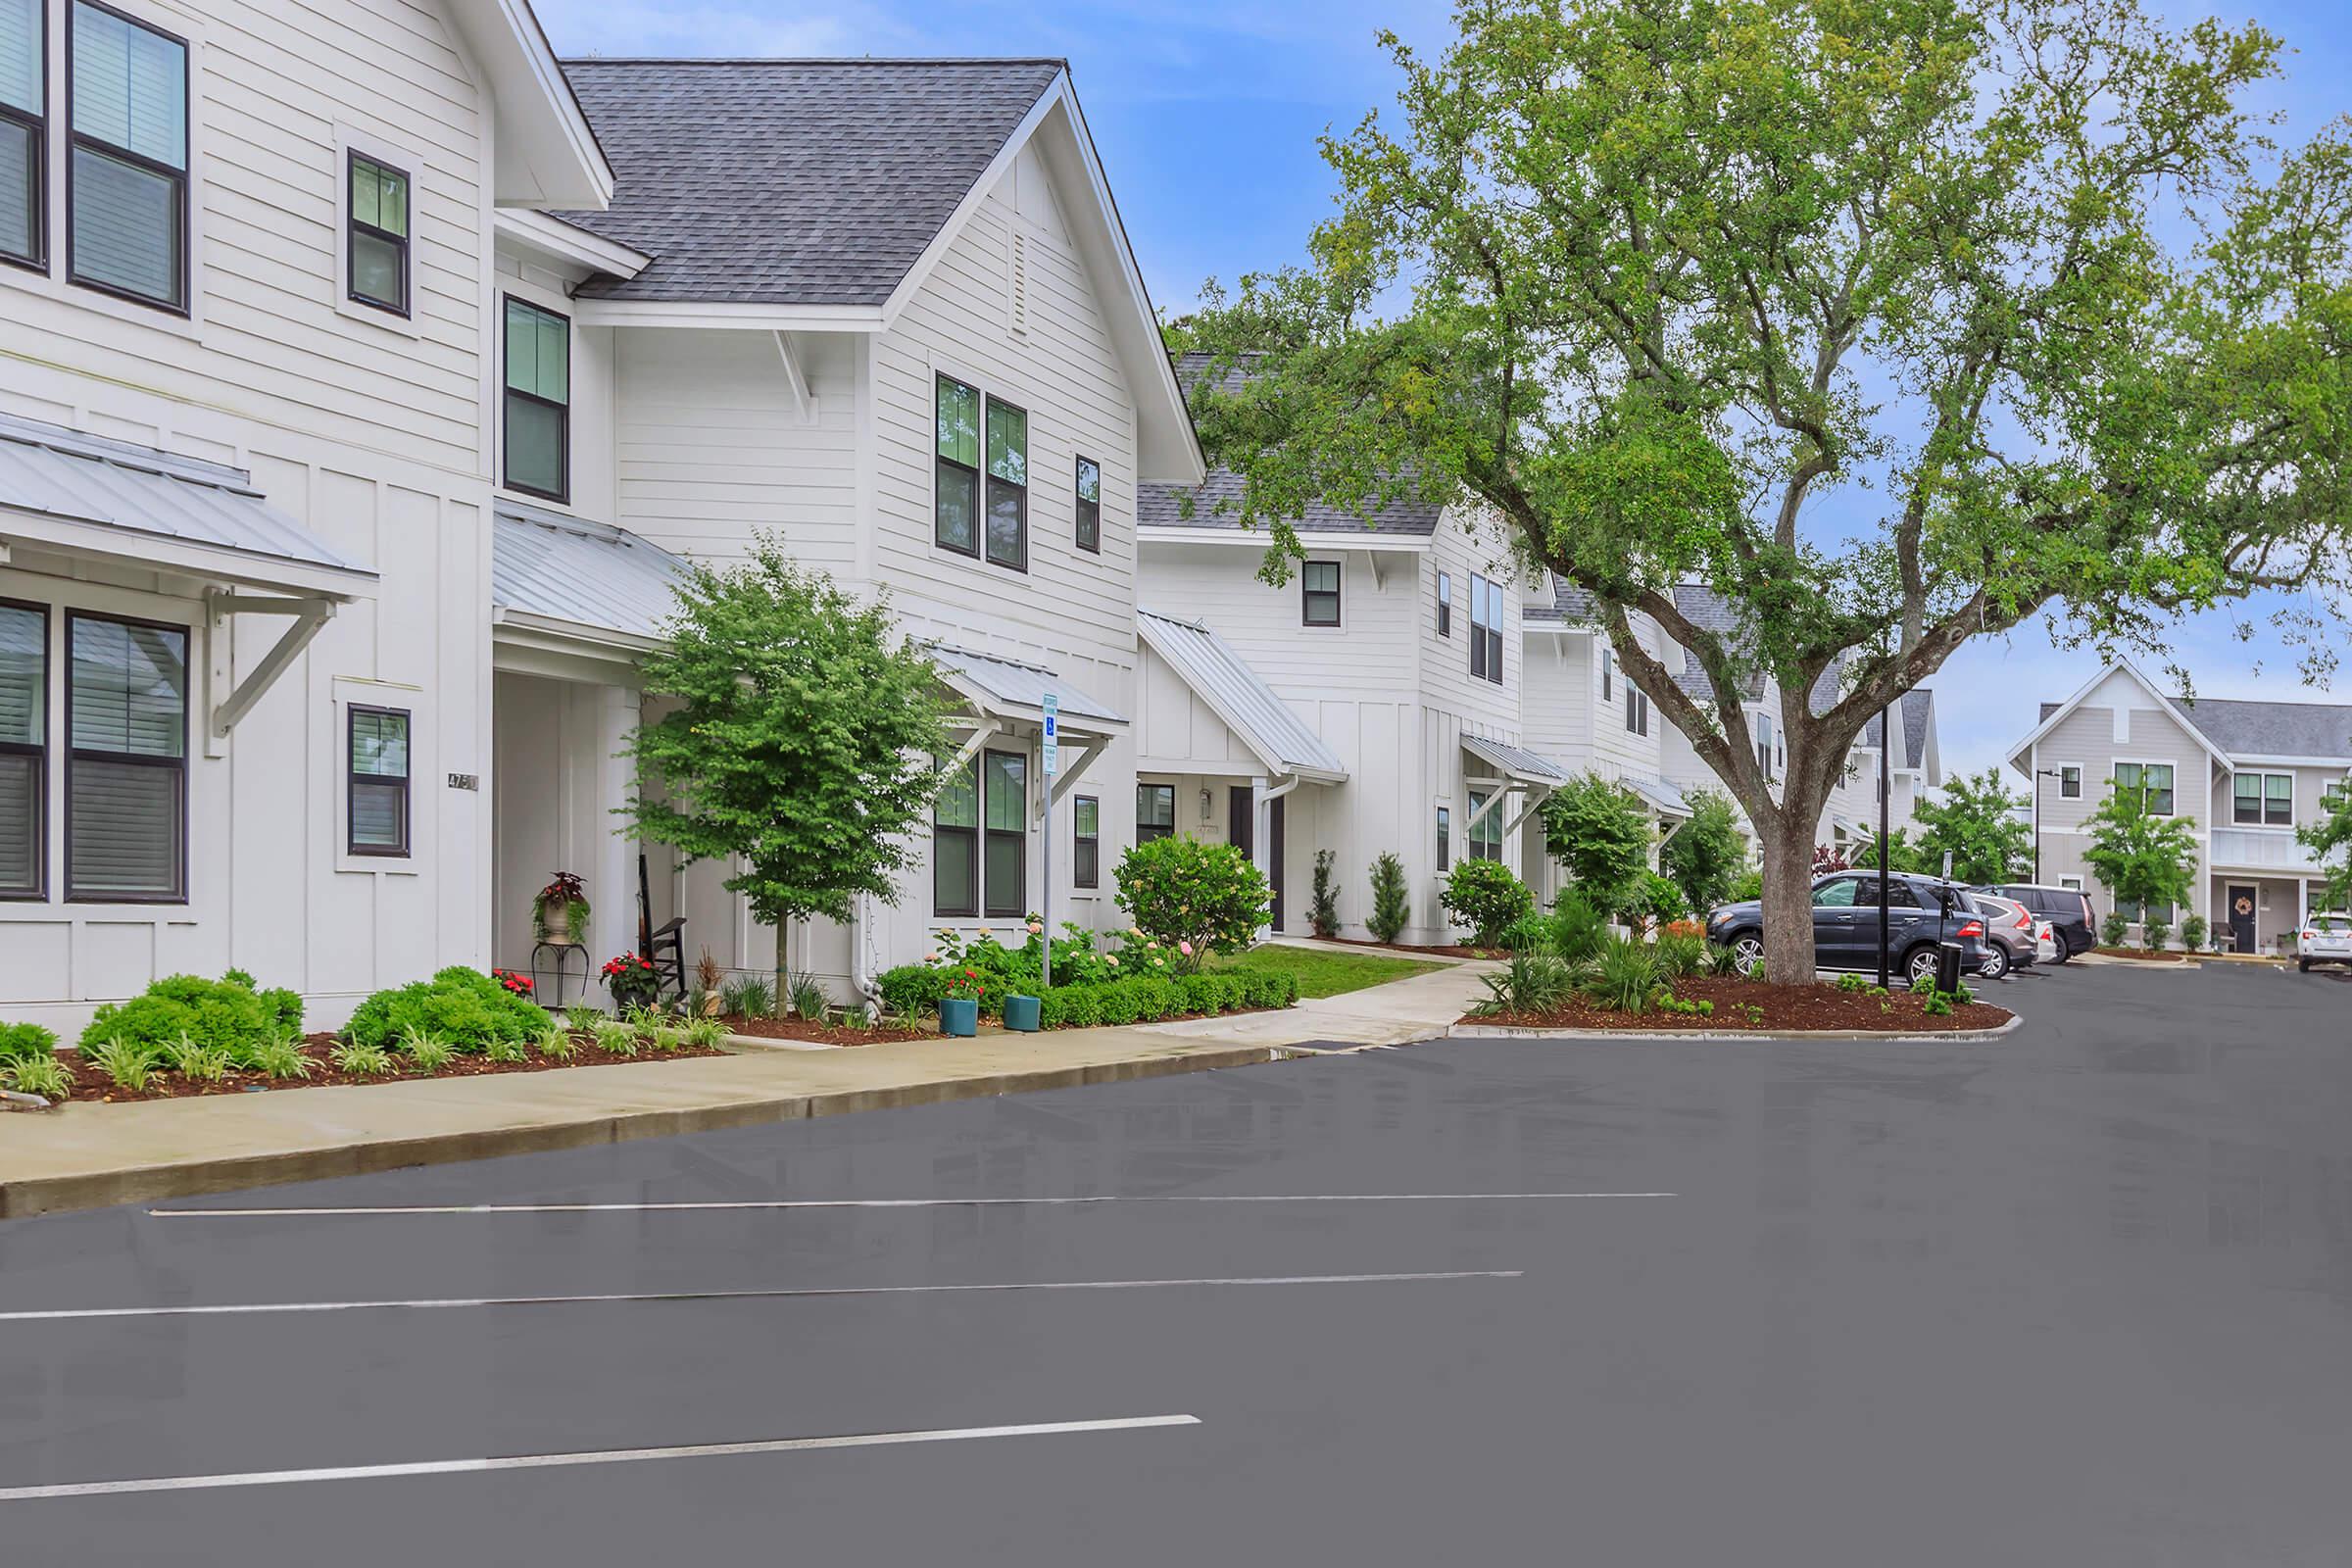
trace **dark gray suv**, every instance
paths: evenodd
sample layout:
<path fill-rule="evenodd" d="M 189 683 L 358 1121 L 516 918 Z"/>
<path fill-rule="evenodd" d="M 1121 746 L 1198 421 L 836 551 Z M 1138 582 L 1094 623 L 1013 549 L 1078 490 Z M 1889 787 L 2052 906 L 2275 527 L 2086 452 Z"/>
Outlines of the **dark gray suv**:
<path fill-rule="evenodd" d="M 1985 924 L 1964 888 L 1937 878 L 1896 873 L 1888 878 L 1888 950 L 1892 976 L 1904 984 L 1935 972 L 1938 940 L 1946 937 L 1960 944 L 1962 975 L 1976 975 L 1984 956 Z M 1847 870 L 1820 876 L 1813 882 L 1812 897 L 1817 968 L 1828 970 L 1875 973 L 1878 961 L 1879 876 L 1875 870 Z M 1709 941 L 1732 948 L 1744 966 L 1764 957 L 1761 902 L 1751 901 L 1719 906 L 1709 913 L 1706 930 Z"/>

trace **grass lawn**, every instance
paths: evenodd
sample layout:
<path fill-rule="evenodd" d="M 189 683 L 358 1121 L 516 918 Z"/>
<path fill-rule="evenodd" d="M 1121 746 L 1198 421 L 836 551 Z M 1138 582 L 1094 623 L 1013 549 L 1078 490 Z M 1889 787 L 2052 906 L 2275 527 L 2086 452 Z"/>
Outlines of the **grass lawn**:
<path fill-rule="evenodd" d="M 1442 967 L 1438 962 L 1382 954 L 1352 954 L 1267 944 L 1243 955 L 1212 959 L 1208 967 L 1217 970 L 1253 970 L 1286 972 L 1298 976 L 1300 998 L 1321 998 L 1344 994 Z"/>

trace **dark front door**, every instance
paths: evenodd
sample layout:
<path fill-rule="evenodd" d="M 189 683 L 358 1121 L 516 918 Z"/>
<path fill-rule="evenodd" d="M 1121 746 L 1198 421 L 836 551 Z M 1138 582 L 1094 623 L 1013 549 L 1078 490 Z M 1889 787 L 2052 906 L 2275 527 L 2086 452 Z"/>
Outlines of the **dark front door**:
<path fill-rule="evenodd" d="M 1268 854 L 1271 882 L 1271 929 L 1279 934 L 1284 928 L 1285 806 L 1287 798 L 1277 798 L 1269 804 L 1269 837 Z"/>
<path fill-rule="evenodd" d="M 2233 951 L 2250 955 L 2257 951 L 2257 933 L 2256 912 L 2259 890 L 2254 886 L 2233 886 L 2227 887 L 2227 912 L 2233 939 Z"/>
<path fill-rule="evenodd" d="M 1249 786 L 1234 786 L 1229 789 L 1229 807 L 1228 813 L 1229 843 L 1247 858 L 1253 858 L 1253 827 L 1252 791 Z"/>

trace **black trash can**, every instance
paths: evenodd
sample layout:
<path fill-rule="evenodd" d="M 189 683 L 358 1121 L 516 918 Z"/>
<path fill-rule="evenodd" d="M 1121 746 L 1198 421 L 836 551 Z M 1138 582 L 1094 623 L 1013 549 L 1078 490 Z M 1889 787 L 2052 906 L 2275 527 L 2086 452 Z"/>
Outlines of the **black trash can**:
<path fill-rule="evenodd" d="M 1963 950 L 1959 942 L 1946 938 L 1938 946 L 1936 985 L 1937 990 L 1948 995 L 1956 995 L 1960 987 Z"/>

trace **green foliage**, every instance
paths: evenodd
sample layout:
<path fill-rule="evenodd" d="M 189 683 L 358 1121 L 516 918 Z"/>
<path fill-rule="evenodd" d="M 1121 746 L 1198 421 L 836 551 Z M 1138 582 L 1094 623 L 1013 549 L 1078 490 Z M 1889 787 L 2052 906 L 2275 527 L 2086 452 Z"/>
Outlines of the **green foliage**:
<path fill-rule="evenodd" d="M 43 1026 L 28 1022 L 14 1024 L 0 1024 L 0 1063 L 46 1058 L 53 1055 L 57 1042 L 56 1034 Z"/>
<path fill-rule="evenodd" d="M 2315 896 L 2321 901 L 2317 907 L 2327 910 L 2352 910 L 2352 785 L 2338 783 L 2324 792 L 2322 819 L 2297 828 L 2297 837 L 2323 874 L 2324 884 Z"/>
<path fill-rule="evenodd" d="M 1210 953 L 1229 954 L 1248 948 L 1266 919 L 1272 891 L 1263 873 L 1235 847 L 1176 835 L 1137 845 L 1127 851 L 1116 870 L 1116 904 L 1147 935 L 1174 953 L 1169 962 L 1180 972 L 1193 972 Z"/>
<path fill-rule="evenodd" d="M 448 1066 L 456 1053 L 451 1043 L 413 1024 L 403 1032 L 398 1049 L 413 1070 L 428 1074 L 437 1072 Z"/>
<path fill-rule="evenodd" d="M 2161 951 L 2167 946 L 2171 929 L 2170 924 L 2162 920 L 2150 919 L 2142 923 L 2142 942 L 2145 949 L 2152 952 Z"/>
<path fill-rule="evenodd" d="M 1571 778 L 1544 801 L 1542 811 L 1547 853 L 1567 869 L 1577 889 L 1605 910 L 1626 909 L 1647 870 L 1652 832 L 1649 810 L 1623 785 L 1589 771 Z"/>
<path fill-rule="evenodd" d="M 831 1000 L 824 987 L 811 978 L 804 977 L 793 982 L 788 989 L 792 1012 L 805 1020 L 820 1023 L 824 1022 L 831 1010 Z"/>
<path fill-rule="evenodd" d="M 2026 797 L 2010 795 L 1997 768 L 1987 768 L 1983 774 L 1956 778 L 1944 787 L 1940 799 L 1921 800 L 1913 815 L 1920 824 L 1919 855 L 1927 866 L 1939 873 L 1946 852 L 1951 855 L 1952 878 L 1967 884 L 1998 884 L 2027 874 L 2032 864 L 2032 833 L 2029 821 L 2015 813 L 2028 805 Z"/>
<path fill-rule="evenodd" d="M 1839 976 L 1836 982 L 1837 988 L 1839 992 L 1847 994 L 1858 994 L 1872 988 L 1872 982 L 1862 975 L 1848 972 Z"/>
<path fill-rule="evenodd" d="M 298 1042 L 284 1034 L 275 1034 L 256 1044 L 247 1052 L 245 1065 L 272 1079 L 307 1079 L 314 1073 L 316 1064 L 302 1050 Z"/>
<path fill-rule="evenodd" d="M 1310 929 L 1315 936 L 1327 939 L 1336 935 L 1340 927 L 1335 851 L 1327 848 L 1316 851 L 1309 909 Z"/>
<path fill-rule="evenodd" d="M 201 1044 L 228 1054 L 239 1054 L 275 1026 L 298 1031 L 301 1018 L 300 998 L 291 992 L 274 991 L 259 996 L 239 971 L 238 978 L 214 981 L 191 975 L 175 975 L 154 981 L 141 996 L 99 1007 L 79 1039 L 83 1048 L 116 1037 L 137 1042 L 161 1053 L 184 1035 Z M 288 1019 L 285 999 L 291 999 L 291 1015 Z"/>
<path fill-rule="evenodd" d="M 1745 867 L 1746 850 L 1738 826 L 1737 808 L 1730 799 L 1714 789 L 1694 788 L 1683 791 L 1684 801 L 1692 816 L 1664 840 L 1659 852 L 1660 869 L 1680 887 L 1690 908 L 1701 913 L 1736 897 L 1733 890 Z"/>
<path fill-rule="evenodd" d="M 727 1014 L 748 1017 L 768 1016 L 774 1009 L 775 990 L 766 980 L 755 977 L 747 977 L 721 987 L 721 1008 Z"/>
<path fill-rule="evenodd" d="M 612 1055 L 630 1057 L 638 1056 L 640 1050 L 640 1039 L 637 1029 L 628 1022 L 620 1020 L 605 1020 L 594 1027 L 593 1038 L 598 1049 Z"/>
<path fill-rule="evenodd" d="M 509 992 L 488 974 L 462 966 L 450 966 L 426 980 L 373 994 L 359 1004 L 345 1030 L 346 1038 L 359 1044 L 388 1049 L 414 1032 L 444 1041 L 461 1054 L 478 1054 L 493 1039 L 532 1041 L 544 1030 L 548 1014 L 536 1004 Z"/>
<path fill-rule="evenodd" d="M 1164 978 L 1146 976 L 1049 988 L 1040 997 L 1040 1026 L 1045 1029 L 1127 1025 L 1196 1013 L 1208 1015 L 1248 1008 L 1277 1008 L 1292 1005 L 1298 994 L 1297 976 L 1281 970 L 1223 970 Z"/>
<path fill-rule="evenodd" d="M 2183 920 L 2181 926 L 2181 937 L 2185 949 L 2192 953 L 2202 951 L 2206 945 L 2210 929 L 2208 920 L 2202 915 L 2192 913 Z"/>
<path fill-rule="evenodd" d="M 339 1071 L 351 1076 L 388 1076 L 396 1070 L 396 1064 L 389 1051 L 379 1044 L 365 1044 L 347 1040 L 335 1046 L 330 1054 L 333 1065 Z"/>
<path fill-rule="evenodd" d="M 149 1081 L 160 1048 L 126 1037 L 117 1036 L 94 1043 L 84 1042 L 80 1047 L 81 1058 L 119 1088 L 134 1092 L 143 1090 Z"/>
<path fill-rule="evenodd" d="M 75 1087 L 74 1073 L 54 1054 L 28 1055 L 0 1057 L 0 1085 L 21 1094 L 35 1095 L 54 1102 L 69 1099 Z"/>
<path fill-rule="evenodd" d="M 221 1047 L 198 1041 L 192 1036 L 184 1033 L 164 1047 L 161 1054 L 162 1062 L 191 1082 L 213 1083 L 224 1080 L 232 1065 L 229 1052 Z"/>
<path fill-rule="evenodd" d="M 1707 971 L 1712 977 L 1725 978 L 1739 977 L 1741 973 L 1738 956 L 1730 946 L 1710 946 L 1708 955 Z"/>
<path fill-rule="evenodd" d="M 1471 1009 L 1480 1015 L 1514 1014 L 1544 1014 L 1566 1006 L 1577 994 L 1571 965 L 1553 953 L 1540 951 L 1515 953 L 1503 967 L 1481 977 L 1490 994 Z"/>
<path fill-rule="evenodd" d="M 2193 819 L 2151 814 L 2144 791 L 2125 788 L 2110 780 L 2105 797 L 2086 820 L 2090 838 L 2082 858 L 2118 903 L 2135 906 L 2142 910 L 2189 903 L 2198 856 Z"/>
<path fill-rule="evenodd" d="M 1669 933 L 1660 936 L 1653 945 L 1653 955 L 1662 975 L 1671 981 L 1700 973 L 1707 967 L 1709 952 L 1707 943 L 1702 936 L 1679 933 Z"/>
<path fill-rule="evenodd" d="M 1484 948 L 1497 945 L 1508 926 L 1534 912 L 1534 897 L 1516 875 L 1498 861 L 1475 858 L 1457 861 L 1450 870 L 1439 902 L 1456 922 L 1471 927 L 1475 944 Z"/>
<path fill-rule="evenodd" d="M 886 1008 L 893 1012 L 909 1016 L 917 1016 L 934 1009 L 942 993 L 944 973 L 939 966 L 928 964 L 905 964 L 884 971 L 875 979 Z"/>
<path fill-rule="evenodd" d="M 683 1038 L 686 1044 L 701 1049 L 715 1049 L 724 1043 L 728 1032 L 723 1023 L 713 1017 L 696 1018 L 685 1026 Z M 862 1009 L 859 1016 L 864 1016 Z"/>
<path fill-rule="evenodd" d="M 669 1054 L 678 1052 L 686 1041 L 685 1029 L 681 1025 L 665 1024 L 651 1030 L 645 1038 L 650 1050 L 657 1054 Z"/>
<path fill-rule="evenodd" d="M 1690 911 L 1687 899 L 1678 884 L 1655 872 L 1644 871 L 1638 877 L 1622 909 L 1632 924 L 1654 925 L 1687 919 Z"/>
<path fill-rule="evenodd" d="M 1594 1004 L 1606 1008 L 1633 1013 L 1644 1012 L 1663 984 L 1660 965 L 1644 944 L 1612 937 L 1592 959 L 1592 971 L 1584 989 Z"/>
<path fill-rule="evenodd" d="M 1571 890 L 1559 899 L 1554 909 L 1555 932 L 1554 951 L 1571 964 L 1595 956 L 1609 937 L 1607 910 L 1578 891 Z"/>
<path fill-rule="evenodd" d="M 781 536 L 760 533 L 747 560 L 735 566 L 690 565 L 661 648 L 643 661 L 646 695 L 669 701 L 634 732 L 627 751 L 638 771 L 628 829 L 638 838 L 675 846 L 689 861 L 713 858 L 736 868 L 723 885 L 746 899 L 755 919 L 780 932 L 787 921 L 816 917 L 849 922 L 858 894 L 895 904 L 904 871 L 916 863 L 938 781 L 931 759 L 947 748 L 937 672 L 919 646 L 903 638 L 885 598 L 863 600 L 790 559 Z"/>
<path fill-rule="evenodd" d="M 1389 35 L 1402 105 L 1323 139 L 1340 190 L 1298 266 L 1204 288 L 1184 339 L 1210 362 L 1189 384 L 1203 448 L 1241 480 L 1231 511 L 1269 531 L 1265 575 L 1280 580 L 1302 548 L 1293 519 L 1321 503 L 1368 516 L 1401 501 L 1474 506 L 1503 519 L 1521 556 L 1591 597 L 1590 622 L 1759 826 L 1777 892 L 1772 964 L 1784 980 L 1811 973 L 1811 929 L 1792 898 L 1809 869 L 1791 841 L 1818 819 L 1861 727 L 1977 637 L 2051 612 L 2072 642 L 2158 646 L 2177 617 L 2276 588 L 2298 594 L 2284 627 L 2313 670 L 2334 662 L 2352 567 L 2352 155 L 2341 120 L 2293 145 L 2273 122 L 2284 43 L 2258 24 L 2162 24 L 2133 0 L 1486 0 L 1458 7 L 1444 52 L 1427 55 Z M 1765 675 L 1790 693 L 1785 770 L 1768 780 L 1742 704 Z M 1711 696 L 1686 693 L 1634 634 L 1640 612 L 1705 670 Z M 1728 600 L 1731 625 L 1683 614 L 1672 588 L 1698 578 Z M 1816 711 L 1800 695 L 1841 655 L 1844 678 Z"/>
<path fill-rule="evenodd" d="M 1655 1004 L 1659 1010 L 1680 1015 L 1701 1017 L 1711 1017 L 1714 1011 L 1714 1003 L 1705 999 L 1686 1000 L 1667 994 L 1656 999 Z"/>
<path fill-rule="evenodd" d="M 564 1008 L 564 1020 L 572 1031 L 585 1032 L 591 1029 L 606 1016 L 602 1009 L 589 1003 L 575 1003 Z"/>
<path fill-rule="evenodd" d="M 529 1061 L 529 1050 L 522 1041 L 499 1038 L 490 1041 L 485 1045 L 483 1055 L 488 1061 L 511 1064 Z"/>
<path fill-rule="evenodd" d="M 1927 875 L 1940 875 L 1940 858 L 1932 860 L 1910 837 L 1907 829 L 1895 828 L 1887 836 L 1887 868 L 1890 872 Z M 1848 864 L 1856 868 L 1877 869 L 1879 837 L 1873 832 L 1854 848 Z"/>
<path fill-rule="evenodd" d="M 2122 948 L 2128 935 L 2129 923 L 2121 912 L 2111 910 L 2101 921 L 2099 936 L 2101 946 L 2109 948 Z"/>
<path fill-rule="evenodd" d="M 1367 919 L 1367 927 L 1374 939 L 1383 943 L 1395 943 L 1410 919 L 1410 904 L 1402 861 L 1394 852 L 1384 852 L 1373 860 L 1370 873 L 1371 911 Z"/>
<path fill-rule="evenodd" d="M 564 1026 L 550 1022 L 535 1039 L 535 1046 L 540 1054 L 550 1060 L 566 1061 L 576 1058 L 578 1051 L 578 1043 L 572 1031 Z"/>
<path fill-rule="evenodd" d="M 1760 870 L 1750 869 L 1740 873 L 1734 880 L 1728 895 L 1728 902 L 1753 902 L 1762 898 L 1762 875 Z"/>

